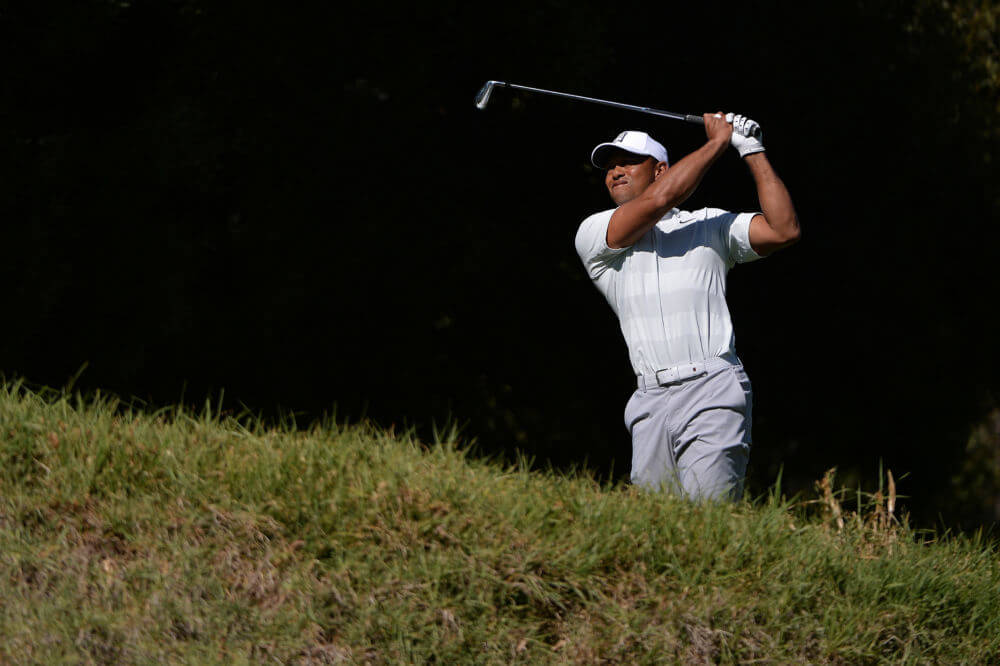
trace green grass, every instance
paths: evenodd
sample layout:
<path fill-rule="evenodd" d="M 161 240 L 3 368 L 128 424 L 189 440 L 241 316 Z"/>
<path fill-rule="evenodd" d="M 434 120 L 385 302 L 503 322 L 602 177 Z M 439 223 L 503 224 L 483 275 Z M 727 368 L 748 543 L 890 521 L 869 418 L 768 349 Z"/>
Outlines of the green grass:
<path fill-rule="evenodd" d="M 823 509 L 835 503 L 798 504 L 775 497 L 735 505 L 695 504 L 629 487 L 597 483 L 584 473 L 560 474 L 472 459 L 447 437 L 429 446 L 410 437 L 363 426 L 264 427 L 255 422 L 175 410 L 150 413 L 123 408 L 112 400 L 41 396 L 11 383 L 0 387 L 0 662 L 452 663 L 877 662 L 995 663 L 1000 657 L 1000 563 L 995 552 L 973 537 L 929 538 L 894 520 L 880 496 L 862 514 L 846 512 L 842 529 Z"/>

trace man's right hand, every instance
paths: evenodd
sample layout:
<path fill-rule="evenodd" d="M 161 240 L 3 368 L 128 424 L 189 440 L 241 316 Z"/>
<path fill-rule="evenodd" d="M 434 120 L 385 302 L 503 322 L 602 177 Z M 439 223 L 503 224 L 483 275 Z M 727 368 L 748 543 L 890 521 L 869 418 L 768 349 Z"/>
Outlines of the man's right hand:
<path fill-rule="evenodd" d="M 733 127 L 731 123 L 726 120 L 726 114 L 720 111 L 713 114 L 707 113 L 703 115 L 706 134 L 709 142 L 717 142 L 729 145 L 733 131 Z"/>

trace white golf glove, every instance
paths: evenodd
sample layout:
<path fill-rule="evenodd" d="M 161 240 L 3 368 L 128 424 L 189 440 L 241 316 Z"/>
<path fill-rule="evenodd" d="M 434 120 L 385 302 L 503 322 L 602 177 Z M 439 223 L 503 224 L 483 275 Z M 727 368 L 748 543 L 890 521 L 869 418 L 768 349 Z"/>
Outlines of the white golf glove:
<path fill-rule="evenodd" d="M 765 149 L 762 143 L 762 132 L 758 123 L 745 116 L 726 113 L 726 120 L 733 125 L 733 132 L 731 138 L 731 143 L 738 151 L 741 158 L 754 153 L 763 152 Z"/>

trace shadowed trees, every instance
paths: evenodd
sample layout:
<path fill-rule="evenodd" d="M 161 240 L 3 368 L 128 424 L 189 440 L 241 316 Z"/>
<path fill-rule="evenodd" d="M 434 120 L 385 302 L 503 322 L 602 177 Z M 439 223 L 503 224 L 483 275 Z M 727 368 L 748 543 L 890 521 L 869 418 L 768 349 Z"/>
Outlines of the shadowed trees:
<path fill-rule="evenodd" d="M 499 90 L 486 113 L 475 111 L 471 97 L 488 77 L 694 113 L 720 108 L 747 113 L 761 122 L 772 161 L 790 188 L 803 222 L 804 241 L 787 253 L 732 272 L 729 290 L 739 349 L 754 382 L 757 402 L 751 490 L 772 482 L 782 466 L 787 488 L 806 488 L 833 464 L 848 481 L 874 476 L 879 460 L 906 478 L 900 488 L 930 520 L 949 503 L 951 478 L 960 471 L 970 427 L 987 413 L 983 399 L 996 384 L 993 348 L 997 198 L 996 10 L 976 3 L 842 3 L 819 14 L 792 13 L 773 4 L 733 17 L 697 7 L 650 8 L 643 21 L 623 21 L 613 6 L 569 8 L 553 1 L 495 8 L 459 4 L 351 7 L 187 2 L 91 3 L 14 7 L 0 29 L 11 72 L 4 82 L 2 184 L 6 324 L 0 336 L 0 368 L 40 383 L 59 384 L 89 361 L 80 382 L 164 403 L 218 391 L 257 409 L 287 408 L 315 414 L 334 405 L 344 417 L 423 425 L 455 416 L 488 452 L 523 450 L 560 465 L 586 460 L 603 474 L 628 472 L 629 444 L 619 415 L 632 384 L 626 354 L 613 315 L 584 277 L 571 242 L 581 218 L 610 204 L 587 158 L 590 147 L 627 127 L 651 131 L 678 157 L 699 144 L 702 136 L 684 124 Z M 743 166 L 732 156 L 715 167 L 689 204 L 752 210 L 755 193 Z"/>

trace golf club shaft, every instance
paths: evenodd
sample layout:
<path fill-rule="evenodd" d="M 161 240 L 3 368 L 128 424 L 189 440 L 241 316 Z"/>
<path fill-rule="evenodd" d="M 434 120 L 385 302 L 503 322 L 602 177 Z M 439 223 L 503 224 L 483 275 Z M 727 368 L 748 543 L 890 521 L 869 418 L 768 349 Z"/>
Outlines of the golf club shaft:
<path fill-rule="evenodd" d="M 498 81 L 490 81 L 496 86 L 556 96 L 576 100 L 590 102 L 618 108 L 640 112 L 704 125 L 703 117 L 699 116 L 682 114 L 646 107 L 621 103 L 612 101 L 532 87 Z"/>

